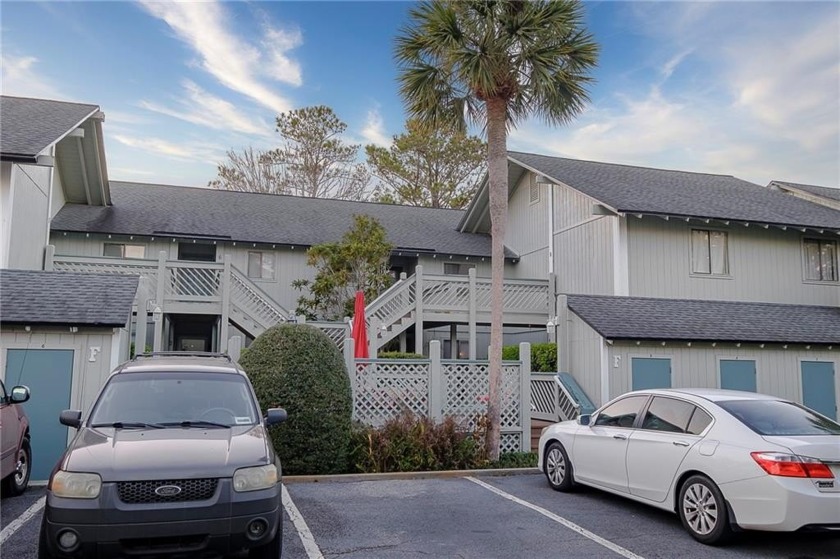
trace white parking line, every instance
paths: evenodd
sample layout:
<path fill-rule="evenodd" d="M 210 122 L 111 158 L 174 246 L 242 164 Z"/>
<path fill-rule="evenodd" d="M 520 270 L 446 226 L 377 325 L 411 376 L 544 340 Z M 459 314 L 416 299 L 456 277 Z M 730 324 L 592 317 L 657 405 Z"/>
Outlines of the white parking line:
<path fill-rule="evenodd" d="M 282 503 L 294 525 L 309 559 L 324 559 L 320 549 L 315 541 L 314 537 L 302 516 L 292 500 L 284 484 L 282 487 Z"/>
<path fill-rule="evenodd" d="M 39 499 L 18 517 L 4 528 L 0 534 L 0 545 L 9 538 L 44 507 L 46 497 L 44 496 Z"/>
<path fill-rule="evenodd" d="M 644 558 L 606 539 L 601 537 L 562 517 L 543 508 L 505 492 L 481 480 L 471 477 L 464 478 L 504 498 L 533 510 L 597 543 L 628 559 L 644 559 Z"/>

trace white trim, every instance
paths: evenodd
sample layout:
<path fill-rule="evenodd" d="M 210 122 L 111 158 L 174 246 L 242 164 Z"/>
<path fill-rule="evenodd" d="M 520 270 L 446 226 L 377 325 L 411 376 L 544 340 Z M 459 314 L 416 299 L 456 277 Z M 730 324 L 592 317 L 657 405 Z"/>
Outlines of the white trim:
<path fill-rule="evenodd" d="M 121 349 L 121 341 L 124 331 L 127 335 L 126 329 L 114 328 L 111 338 L 111 342 L 109 367 L 112 372 L 122 360 L 122 356 L 120 355 Z"/>
<path fill-rule="evenodd" d="M 612 221 L 613 269 L 613 294 L 617 296 L 629 296 L 629 270 L 628 241 L 627 220 L 625 216 L 618 215 Z"/>
<path fill-rule="evenodd" d="M 610 380 L 609 376 L 610 372 L 609 365 L 609 349 L 605 339 L 603 336 L 599 336 L 600 344 L 600 377 L 601 399 L 600 407 L 610 401 Z"/>

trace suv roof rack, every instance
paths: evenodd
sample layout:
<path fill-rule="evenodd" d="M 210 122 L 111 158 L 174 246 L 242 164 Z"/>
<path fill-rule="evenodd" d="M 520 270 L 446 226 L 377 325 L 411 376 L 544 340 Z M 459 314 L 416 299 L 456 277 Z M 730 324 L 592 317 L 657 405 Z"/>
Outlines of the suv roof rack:
<path fill-rule="evenodd" d="M 131 361 L 135 361 L 142 358 L 144 359 L 148 358 L 163 357 L 169 358 L 188 357 L 195 358 L 193 357 L 215 358 L 226 359 L 227 361 L 232 363 L 231 356 L 225 353 L 211 352 L 189 352 L 167 351 L 160 351 L 156 352 L 149 352 L 138 354 Z"/>

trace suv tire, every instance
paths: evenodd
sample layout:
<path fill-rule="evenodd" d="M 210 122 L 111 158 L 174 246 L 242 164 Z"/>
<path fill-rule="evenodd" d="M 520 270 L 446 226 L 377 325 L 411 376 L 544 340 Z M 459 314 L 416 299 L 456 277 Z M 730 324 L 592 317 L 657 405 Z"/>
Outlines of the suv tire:
<path fill-rule="evenodd" d="M 27 489 L 31 473 L 31 460 L 32 456 L 29 438 L 25 437 L 22 442 L 16 458 L 16 467 L 15 471 L 4 479 L 2 489 L 4 494 L 11 496 L 17 496 L 22 494 Z"/>

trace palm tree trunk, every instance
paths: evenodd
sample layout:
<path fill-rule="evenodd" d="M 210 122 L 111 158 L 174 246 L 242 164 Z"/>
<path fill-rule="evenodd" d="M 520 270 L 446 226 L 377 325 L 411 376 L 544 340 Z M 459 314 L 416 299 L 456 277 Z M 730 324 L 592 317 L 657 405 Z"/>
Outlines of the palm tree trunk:
<path fill-rule="evenodd" d="M 504 99 L 488 99 L 486 103 L 487 119 L 489 194 L 492 244 L 491 302 L 491 327 L 489 365 L 488 427 L 486 445 L 488 457 L 492 460 L 498 460 L 500 451 L 503 319 L 504 244 L 508 203 L 508 172 L 506 142 L 506 119 L 507 107 Z"/>

